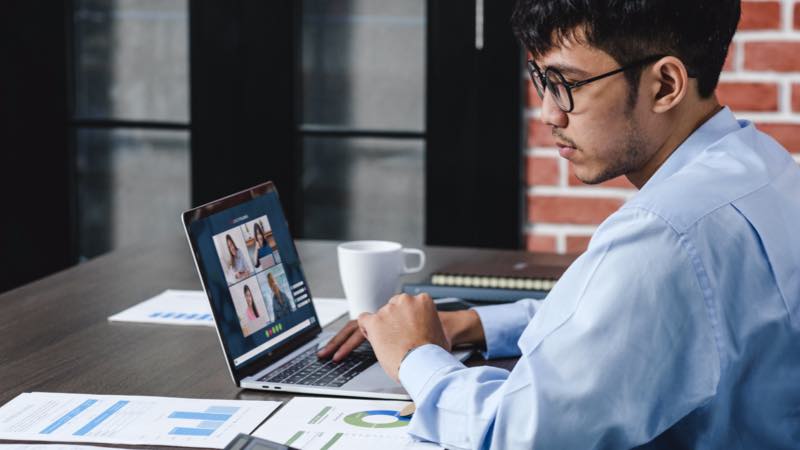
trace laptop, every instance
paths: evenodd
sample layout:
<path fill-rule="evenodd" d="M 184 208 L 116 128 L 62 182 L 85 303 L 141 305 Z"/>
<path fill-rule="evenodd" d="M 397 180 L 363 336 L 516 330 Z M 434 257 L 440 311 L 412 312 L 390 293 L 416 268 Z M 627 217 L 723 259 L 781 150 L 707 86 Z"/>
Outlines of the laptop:
<path fill-rule="evenodd" d="M 315 352 L 333 335 L 322 330 L 312 299 L 311 288 L 308 284 L 275 187 L 270 181 L 251 188 L 184 212 L 182 218 L 197 270 L 211 306 L 219 339 L 231 376 L 238 387 L 262 390 L 400 400 L 410 399 L 404 389 L 384 373 L 367 341 L 339 363 L 318 359 Z M 453 354 L 460 360 L 465 361 L 471 353 L 465 350 Z"/>

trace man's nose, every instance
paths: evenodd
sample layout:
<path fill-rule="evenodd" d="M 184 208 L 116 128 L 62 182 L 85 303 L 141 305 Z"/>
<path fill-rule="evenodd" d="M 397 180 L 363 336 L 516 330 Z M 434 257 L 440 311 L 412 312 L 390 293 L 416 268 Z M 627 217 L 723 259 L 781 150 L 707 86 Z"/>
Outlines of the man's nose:
<path fill-rule="evenodd" d="M 542 98 L 541 117 L 542 122 L 553 127 L 564 128 L 567 126 L 568 120 L 567 114 L 559 107 L 550 90 L 545 90 L 543 100 Z"/>

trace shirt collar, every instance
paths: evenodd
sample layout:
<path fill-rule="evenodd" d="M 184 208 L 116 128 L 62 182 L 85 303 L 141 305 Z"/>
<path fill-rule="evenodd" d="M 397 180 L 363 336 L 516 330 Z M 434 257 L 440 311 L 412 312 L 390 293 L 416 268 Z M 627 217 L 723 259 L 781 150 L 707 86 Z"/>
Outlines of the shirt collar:
<path fill-rule="evenodd" d="M 739 122 L 728 107 L 724 107 L 704 123 L 685 140 L 678 147 L 658 169 L 642 188 L 642 191 L 661 182 L 678 171 L 686 165 L 704 150 L 727 135 L 747 125 L 746 121 Z"/>

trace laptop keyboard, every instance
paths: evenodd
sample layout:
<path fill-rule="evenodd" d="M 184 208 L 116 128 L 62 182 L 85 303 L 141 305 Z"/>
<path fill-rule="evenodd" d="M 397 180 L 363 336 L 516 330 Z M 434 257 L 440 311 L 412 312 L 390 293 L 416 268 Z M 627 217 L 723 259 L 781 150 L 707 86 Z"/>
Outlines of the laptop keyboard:
<path fill-rule="evenodd" d="M 378 362 L 368 342 L 364 342 L 354 350 L 342 361 L 335 363 L 329 359 L 319 359 L 316 354 L 317 350 L 314 346 L 258 380 L 260 381 L 278 383 L 334 387 L 339 387 L 346 383 L 376 362 Z"/>

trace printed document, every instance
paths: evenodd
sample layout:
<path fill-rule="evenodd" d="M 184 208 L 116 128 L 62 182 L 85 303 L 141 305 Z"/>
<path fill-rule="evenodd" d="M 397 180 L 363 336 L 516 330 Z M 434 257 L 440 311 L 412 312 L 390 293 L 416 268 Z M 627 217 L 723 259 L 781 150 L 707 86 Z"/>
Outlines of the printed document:
<path fill-rule="evenodd" d="M 169 289 L 147 300 L 109 317 L 108 320 L 114 322 L 124 322 L 147 323 L 175 325 L 189 325 L 214 327 L 214 318 L 205 292 L 194 290 L 175 290 Z M 347 300 L 334 298 L 314 298 L 313 302 L 319 318 L 321 327 L 328 325 L 348 312 Z"/>
<path fill-rule="evenodd" d="M 239 433 L 250 433 L 279 406 L 281 402 L 263 401 L 213 400 L 158 397 L 47 393 L 22 393 L 0 408 L 0 439 L 32 441 L 69 442 L 216 448 L 223 448 Z"/>
<path fill-rule="evenodd" d="M 347 450 L 370 449 L 391 450 L 400 449 L 419 450 L 440 449 L 436 444 L 414 441 L 407 433 L 409 418 L 399 416 L 399 412 L 409 402 L 309 397 L 296 397 L 286 404 L 270 419 L 252 434 L 254 436 L 267 439 L 304 450 Z"/>
<path fill-rule="evenodd" d="M 0 444 L 0 450 L 127 450 L 127 449 L 108 447 L 62 444 Z"/>
<path fill-rule="evenodd" d="M 203 291 L 185 290 L 173 290 L 169 289 L 147 300 L 110 317 L 108 321 L 117 322 L 127 322 L 150 323 L 174 325 L 197 325 L 214 327 L 214 320 L 208 300 Z"/>

